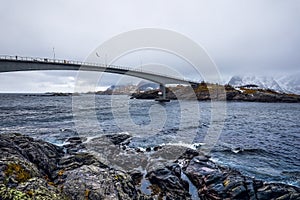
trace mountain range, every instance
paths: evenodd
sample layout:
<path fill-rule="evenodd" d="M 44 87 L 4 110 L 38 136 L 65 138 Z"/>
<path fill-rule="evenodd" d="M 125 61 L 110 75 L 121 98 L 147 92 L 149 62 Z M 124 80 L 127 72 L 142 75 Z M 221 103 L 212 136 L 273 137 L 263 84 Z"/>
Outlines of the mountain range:
<path fill-rule="evenodd" d="M 239 76 L 237 75 L 232 77 L 228 83 L 230 85 L 237 87 L 248 85 L 255 85 L 262 89 L 271 89 L 276 91 L 279 92 L 289 93 L 300 94 L 300 74 L 298 73 L 299 74 L 287 75 L 289 76 L 284 76 L 277 78 L 270 77 L 266 76 Z"/>

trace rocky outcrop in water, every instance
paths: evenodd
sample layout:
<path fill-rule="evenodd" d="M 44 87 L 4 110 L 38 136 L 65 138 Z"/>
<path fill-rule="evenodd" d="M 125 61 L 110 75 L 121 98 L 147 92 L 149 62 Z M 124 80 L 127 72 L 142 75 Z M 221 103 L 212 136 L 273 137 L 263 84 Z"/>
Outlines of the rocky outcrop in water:
<path fill-rule="evenodd" d="M 60 147 L 40 140 L 35 140 L 27 136 L 16 134 L 0 134 L 0 199 L 6 200 L 15 199 L 78 199 L 82 200 L 91 199 L 197 199 L 203 199 L 300 199 L 300 189 L 295 187 L 282 184 L 265 183 L 245 176 L 238 172 L 230 169 L 221 167 L 210 161 L 208 157 L 194 150 L 183 147 L 173 146 L 167 146 L 148 148 L 144 151 L 127 147 L 130 142 L 130 136 L 126 134 L 103 136 L 89 141 L 85 138 L 79 137 L 69 138 L 64 146 Z M 118 169 L 117 165 L 128 166 L 129 170 Z M 92 153 L 95 149 L 102 154 L 106 154 L 110 156 L 103 156 Z"/>
<path fill-rule="evenodd" d="M 166 94 L 167 98 L 171 100 L 180 99 L 196 99 L 200 101 L 207 101 L 212 99 L 219 100 L 235 101 L 258 102 L 277 102 L 296 103 L 300 103 L 300 95 L 292 94 L 280 93 L 273 90 L 267 89 L 249 88 L 243 87 L 239 88 L 235 88 L 229 85 L 221 86 L 223 85 L 201 83 L 197 86 L 193 87 L 193 90 L 188 90 L 188 87 L 180 86 L 167 88 L 167 92 Z M 158 98 L 158 90 L 152 90 L 154 91 L 149 91 L 142 93 L 133 93 L 131 98 L 142 99 L 154 99 Z"/>
<path fill-rule="evenodd" d="M 298 95 L 293 94 L 279 93 L 272 90 L 266 89 L 251 89 L 243 88 L 239 90 L 226 90 L 226 99 L 229 101 L 237 101 L 258 102 L 271 102 L 278 103 L 276 102 L 291 103 L 299 103 L 300 101 L 300 96 Z"/>
<path fill-rule="evenodd" d="M 295 187 L 289 186 L 283 184 L 267 183 L 248 177 L 244 176 L 239 172 L 231 169 L 221 167 L 210 161 L 209 159 L 202 156 L 195 156 L 185 167 L 184 165 L 184 170 L 186 174 L 195 185 L 198 189 L 199 196 L 203 199 L 246 199 L 244 200 L 253 199 L 265 200 L 274 199 L 280 200 L 287 199 L 300 199 L 300 189 Z"/>

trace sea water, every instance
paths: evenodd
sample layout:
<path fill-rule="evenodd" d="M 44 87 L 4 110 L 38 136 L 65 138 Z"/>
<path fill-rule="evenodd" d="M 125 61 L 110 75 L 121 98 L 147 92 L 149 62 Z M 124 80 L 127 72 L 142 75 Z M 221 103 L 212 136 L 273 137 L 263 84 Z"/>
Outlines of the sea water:
<path fill-rule="evenodd" d="M 153 100 L 134 100 L 125 95 L 114 96 L 92 95 L 77 102 L 70 96 L 54 96 L 19 94 L 0 94 L 0 133 L 11 133 L 16 132 L 24 134 L 56 144 L 62 145 L 68 137 L 83 136 L 90 138 L 105 134 L 126 133 L 135 136 L 130 145 L 134 147 L 144 148 L 167 144 L 174 144 L 196 148 L 201 146 L 209 128 L 218 124 L 220 134 L 213 148 L 210 152 L 212 160 L 218 163 L 238 170 L 244 174 L 265 181 L 286 183 L 300 187 L 300 103 L 266 103 L 244 102 L 228 102 L 224 104 L 226 112 L 225 118 L 219 122 L 212 121 L 212 105 L 210 101 L 205 102 L 187 101 L 173 101 L 166 103 L 160 103 Z M 94 102 L 85 102 L 85 99 L 92 99 Z"/>

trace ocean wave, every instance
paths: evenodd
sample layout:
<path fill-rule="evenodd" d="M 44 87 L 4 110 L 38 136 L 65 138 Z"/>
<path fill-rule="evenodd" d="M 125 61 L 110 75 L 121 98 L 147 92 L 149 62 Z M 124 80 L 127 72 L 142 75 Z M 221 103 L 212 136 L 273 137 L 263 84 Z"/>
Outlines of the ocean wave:
<path fill-rule="evenodd" d="M 258 148 L 251 148 L 235 147 L 237 148 L 233 148 L 217 149 L 216 149 L 211 152 L 217 152 L 238 154 L 248 154 L 265 155 L 272 155 L 274 154 L 266 150 Z"/>
<path fill-rule="evenodd" d="M 179 142 L 175 143 L 166 143 L 161 145 L 164 146 L 169 146 L 167 145 L 174 146 L 180 146 L 196 150 L 197 149 L 202 146 L 206 144 L 204 143 L 190 143 L 190 144 L 182 142 Z"/>

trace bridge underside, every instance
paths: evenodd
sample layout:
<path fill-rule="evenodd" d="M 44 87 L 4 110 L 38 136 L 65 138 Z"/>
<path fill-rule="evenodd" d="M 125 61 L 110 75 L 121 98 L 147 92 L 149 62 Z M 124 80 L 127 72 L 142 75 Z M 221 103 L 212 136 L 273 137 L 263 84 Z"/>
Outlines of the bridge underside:
<path fill-rule="evenodd" d="M 166 95 L 166 91 L 165 84 L 181 84 L 194 85 L 199 83 L 197 83 L 178 78 L 164 75 L 156 74 L 149 72 L 133 69 L 122 67 L 108 65 L 110 66 L 103 65 L 69 61 L 55 60 L 51 62 L 47 62 L 46 59 L 42 61 L 40 60 L 31 59 L 30 61 L 22 60 L 14 60 L 0 59 L 0 73 L 7 72 L 25 71 L 48 70 L 61 70 L 86 71 L 103 72 L 130 76 L 145 79 L 159 84 L 162 95 L 157 101 L 167 101 Z"/>

